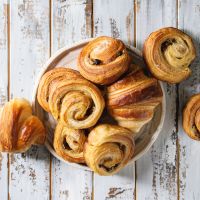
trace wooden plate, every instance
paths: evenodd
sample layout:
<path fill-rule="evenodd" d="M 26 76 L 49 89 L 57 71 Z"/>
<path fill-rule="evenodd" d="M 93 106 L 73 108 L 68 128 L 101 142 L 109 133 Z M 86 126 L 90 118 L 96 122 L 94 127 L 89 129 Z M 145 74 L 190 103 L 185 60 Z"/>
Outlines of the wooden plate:
<path fill-rule="evenodd" d="M 40 80 L 43 74 L 48 71 L 54 68 L 59 67 L 69 67 L 78 70 L 76 63 L 77 63 L 77 57 L 82 49 L 88 42 L 93 39 L 89 39 L 76 43 L 70 46 L 65 47 L 56 52 L 45 64 L 42 69 L 40 74 L 37 79 L 35 84 L 35 88 L 33 94 L 33 109 L 35 114 L 42 120 L 45 125 L 47 129 L 47 139 L 45 144 L 47 148 L 55 157 L 69 165 L 87 170 L 92 170 L 90 168 L 84 165 L 75 163 L 71 163 L 63 159 L 57 155 L 52 145 L 53 141 L 54 130 L 56 125 L 56 122 L 51 115 L 43 110 L 38 103 L 37 98 L 37 88 Z M 153 144 L 157 138 L 163 126 L 166 110 L 166 106 L 165 95 L 162 82 L 160 82 L 163 93 L 163 100 L 162 104 L 159 109 L 158 108 L 154 117 L 151 122 L 144 126 L 141 131 L 137 136 L 135 140 L 136 144 L 136 150 L 135 155 L 133 159 L 129 161 L 129 165 L 144 155 L 149 149 Z M 133 57 L 133 62 L 145 68 L 145 65 L 140 52 L 135 48 L 127 45 L 127 48 Z"/>

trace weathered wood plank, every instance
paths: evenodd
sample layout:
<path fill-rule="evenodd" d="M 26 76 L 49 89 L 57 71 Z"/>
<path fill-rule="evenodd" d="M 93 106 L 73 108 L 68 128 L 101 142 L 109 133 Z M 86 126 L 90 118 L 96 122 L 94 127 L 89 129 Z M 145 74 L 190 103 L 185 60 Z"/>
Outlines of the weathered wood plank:
<path fill-rule="evenodd" d="M 116 0 L 109 0 L 103 1 L 99 0 L 95 0 L 93 5 L 94 11 L 93 9 L 94 29 L 93 27 L 94 32 L 94 36 L 106 35 L 115 37 L 120 38 L 127 43 L 134 45 L 134 2 L 129 0 L 123 1 L 125 0 L 120 0 L 116 2 Z M 135 181 L 135 170 L 134 165 L 130 165 L 125 168 L 118 174 L 110 177 L 104 177 L 94 174 L 94 200 L 111 199 L 123 199 L 130 200 L 134 199 Z"/>
<path fill-rule="evenodd" d="M 150 199 L 177 199 L 178 194 L 177 183 L 177 161 L 176 163 L 177 158 L 176 151 L 177 153 L 176 139 L 177 141 L 176 124 L 176 86 L 165 84 L 165 88 L 167 101 L 167 113 L 163 130 L 158 139 L 153 146 L 146 155 L 136 162 L 137 176 L 137 200 Z M 158 1 L 150 0 L 149 1 L 143 0 L 137 0 L 136 11 L 136 25 L 137 23 L 136 29 L 137 35 L 136 33 L 137 47 L 141 50 L 144 42 L 144 41 L 151 32 L 159 28 L 167 26 L 176 26 L 177 13 L 176 12 L 176 1 L 172 0 L 156 0 Z"/>
<path fill-rule="evenodd" d="M 32 92 L 35 79 L 40 69 L 49 56 L 49 1 L 44 0 L 40 1 L 30 0 L 21 0 L 19 1 L 10 1 L 11 14 L 10 35 L 11 38 L 10 43 L 11 50 L 10 57 L 10 86 L 11 98 L 16 97 L 24 97 L 31 100 Z M 31 200 L 40 199 L 49 199 L 49 154 L 44 147 L 32 147 L 27 153 L 11 155 L 10 158 L 10 180 L 9 191 L 11 200 L 19 200 L 23 198 Z"/>
<path fill-rule="evenodd" d="M 8 85 L 8 24 L 7 24 L 9 17 L 9 6 L 7 0 L 4 0 L 0 2 L 0 52 L 0 106 L 1 106 L 7 101 L 8 97 L 8 89 L 7 91 Z M 8 155 L 4 153 L 0 153 L 0 199 L 2 200 L 6 200 L 8 196 L 8 171 L 7 167 Z"/>
<path fill-rule="evenodd" d="M 56 0 L 52 2 L 52 53 L 53 53 L 60 48 L 66 45 L 68 45 L 91 36 L 91 23 L 92 5 L 90 0 L 70 0 L 68 1 Z M 92 199 L 92 172 L 86 171 L 72 167 L 60 161 L 55 158 L 52 158 L 52 199 L 57 200 L 57 199 L 61 200 L 68 199 L 72 200 L 83 199 Z"/>
<path fill-rule="evenodd" d="M 182 110 L 185 104 L 191 95 L 195 94 L 200 92 L 200 51 L 199 53 L 200 45 L 200 0 L 189 0 L 191 1 L 179 0 L 179 18 L 178 25 L 180 29 L 191 35 L 195 42 L 197 50 L 197 57 L 195 61 L 192 65 L 192 73 L 191 77 L 187 80 L 180 84 L 179 91 L 179 133 L 180 155 L 180 168 L 179 172 L 180 176 L 180 199 L 185 200 L 183 199 L 187 199 L 200 200 L 200 191 L 199 187 L 200 181 L 199 176 L 200 178 L 200 169 L 199 171 L 200 163 L 200 143 L 189 138 L 184 132 L 182 128 Z"/>

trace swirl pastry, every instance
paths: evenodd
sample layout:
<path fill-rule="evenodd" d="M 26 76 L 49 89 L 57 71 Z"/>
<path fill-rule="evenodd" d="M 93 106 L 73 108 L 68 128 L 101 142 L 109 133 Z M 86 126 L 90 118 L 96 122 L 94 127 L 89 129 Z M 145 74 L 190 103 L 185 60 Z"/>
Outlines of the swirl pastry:
<path fill-rule="evenodd" d="M 95 172 L 101 175 L 111 175 L 116 173 L 125 166 L 128 162 L 133 156 L 135 147 L 134 143 L 134 139 L 132 134 L 129 130 L 119 126 L 103 124 L 94 128 L 90 133 L 88 137 L 88 141 L 85 145 L 84 150 L 84 155 L 87 165 Z"/>
<path fill-rule="evenodd" d="M 74 79 L 72 78 L 80 77 L 80 74 L 76 71 L 68 68 L 60 67 L 59 68 L 55 68 L 45 73 L 42 77 L 39 84 L 38 88 L 37 97 L 38 101 L 41 106 L 45 111 L 50 112 L 48 101 L 49 99 L 49 93 L 52 83 L 56 83 L 54 82 L 59 81 L 70 79 L 68 78 Z"/>
<path fill-rule="evenodd" d="M 54 136 L 54 146 L 55 150 L 59 156 L 60 156 L 64 159 L 70 162 L 82 163 L 86 162 L 85 161 L 83 154 L 83 150 L 86 139 L 86 137 L 83 130 L 74 129 L 67 126 L 65 126 L 60 122 L 59 122 L 56 127 L 55 133 Z"/>
<path fill-rule="evenodd" d="M 171 83 L 178 83 L 186 79 L 191 73 L 189 66 L 196 56 L 195 48 L 191 38 L 186 34 L 179 30 L 178 29 L 169 27 L 170 28 L 163 28 L 150 34 L 144 45 L 144 57 L 148 66 L 148 67 L 154 76 L 159 79 Z"/>
<path fill-rule="evenodd" d="M 112 117 L 117 121 L 119 125 L 123 127 L 128 128 L 134 133 L 138 133 L 143 126 L 153 118 L 155 109 L 162 101 L 162 91 L 160 85 L 156 79 L 147 77 L 143 72 L 141 68 L 135 65 L 131 65 L 130 71 L 128 73 L 125 77 L 111 85 L 107 88 L 108 94 L 107 100 L 107 104 L 108 110 Z"/>
<path fill-rule="evenodd" d="M 87 44 L 82 50 L 79 56 L 78 61 L 79 70 L 82 76 L 91 81 L 95 83 L 103 85 L 112 83 L 115 81 L 127 70 L 130 63 L 130 57 L 126 49 L 126 47 L 121 40 L 116 39 L 109 37 L 103 36 L 95 39 Z"/>
<path fill-rule="evenodd" d="M 184 130 L 188 135 L 190 137 L 193 139 L 198 140 L 200 140 L 200 94 L 199 94 L 192 96 L 186 105 L 183 112 L 183 126 Z"/>
<path fill-rule="evenodd" d="M 100 117 L 103 111 L 105 104 L 104 100 L 99 89 L 94 85 L 85 79 L 81 76 L 76 76 L 68 74 L 68 79 L 63 79 L 58 81 L 54 81 L 51 83 L 51 87 L 49 91 L 49 96 L 48 101 L 49 109 L 51 113 L 56 120 L 60 119 L 62 123 L 73 128 L 78 129 L 83 129 L 88 128 L 94 126 Z M 76 70 L 71 70 L 74 71 L 76 74 Z"/>
<path fill-rule="evenodd" d="M 29 149 L 31 145 L 38 144 L 43 144 L 45 141 L 45 129 L 41 121 L 36 117 L 32 115 L 32 110 L 30 105 L 26 100 L 22 99 L 14 99 L 4 105 L 5 106 L 0 109 L 0 151 L 7 152 L 24 152 Z"/>

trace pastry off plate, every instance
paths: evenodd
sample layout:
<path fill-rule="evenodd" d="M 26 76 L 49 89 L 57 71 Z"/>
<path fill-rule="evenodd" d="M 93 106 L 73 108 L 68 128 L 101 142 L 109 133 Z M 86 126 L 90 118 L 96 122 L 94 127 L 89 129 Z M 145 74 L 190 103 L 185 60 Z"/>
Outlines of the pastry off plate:
<path fill-rule="evenodd" d="M 42 109 L 37 100 L 37 88 L 40 80 L 44 73 L 54 68 L 59 67 L 66 67 L 78 70 L 77 63 L 77 58 L 79 54 L 82 49 L 88 42 L 93 39 L 88 39 L 63 48 L 58 51 L 46 62 L 41 71 L 35 84 L 35 88 L 33 94 L 33 109 L 35 114 L 42 120 L 46 127 L 47 131 L 47 139 L 45 144 L 48 149 L 55 157 L 69 165 L 91 171 L 91 169 L 85 165 L 81 164 L 73 163 L 67 161 L 58 156 L 53 147 L 53 142 L 54 130 L 56 125 L 56 121 L 53 118 L 50 113 L 48 113 Z M 136 135 L 135 140 L 136 148 L 134 157 L 130 160 L 128 164 L 132 163 L 144 155 L 148 151 L 155 141 L 160 133 L 162 129 L 166 112 L 166 106 L 165 93 L 163 88 L 163 84 L 160 82 L 163 94 L 163 99 L 162 104 L 156 111 L 153 119 L 141 129 L 141 131 Z M 133 58 L 133 63 L 137 64 L 140 66 L 145 68 L 145 64 L 141 55 L 141 52 L 135 48 L 127 45 L 127 49 Z M 109 116 L 107 120 L 106 116 L 103 120 L 104 122 L 109 123 Z"/>

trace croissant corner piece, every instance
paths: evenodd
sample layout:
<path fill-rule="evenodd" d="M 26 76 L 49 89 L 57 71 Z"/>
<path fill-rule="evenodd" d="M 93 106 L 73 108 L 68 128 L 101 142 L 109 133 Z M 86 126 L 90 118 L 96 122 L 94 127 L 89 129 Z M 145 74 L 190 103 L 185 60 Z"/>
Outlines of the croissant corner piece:
<path fill-rule="evenodd" d="M 18 153 L 27 151 L 32 145 L 37 144 L 44 144 L 46 136 L 45 133 L 45 129 L 41 121 L 37 117 L 32 115 L 32 109 L 30 104 L 27 100 L 23 99 L 20 99 L 16 98 L 5 104 L 0 110 L 0 151 L 3 152 Z"/>
<path fill-rule="evenodd" d="M 121 40 L 110 37 L 105 36 L 101 36 L 93 40 L 86 45 L 82 50 L 79 56 L 78 60 L 78 64 L 79 70 L 82 76 L 91 81 L 97 84 L 103 85 L 107 85 L 112 83 L 117 80 L 120 76 L 126 72 L 129 66 L 131 59 L 129 55 L 125 45 L 124 44 Z"/>
<path fill-rule="evenodd" d="M 85 144 L 84 151 L 84 156 L 87 164 L 92 170 L 100 175 L 106 176 L 114 174 L 121 170 L 133 157 L 135 148 L 134 138 L 132 132 L 125 128 L 119 126 L 106 124 L 101 124 L 103 125 L 96 126 L 89 134 L 87 143 Z"/>
<path fill-rule="evenodd" d="M 188 135 L 190 137 L 195 140 L 199 140 L 200 142 L 200 94 L 195 94 L 197 95 L 192 96 L 189 100 L 184 109 L 183 114 L 183 126 L 184 130 Z"/>
<path fill-rule="evenodd" d="M 145 42 L 143 51 L 144 57 L 148 67 L 151 72 L 156 78 L 169 83 L 179 83 L 184 80 L 188 78 L 191 73 L 191 69 L 189 67 L 192 62 L 196 56 L 196 52 L 195 47 L 192 40 L 190 36 L 178 29 L 170 27 L 166 27 L 168 28 L 163 28 L 151 33 Z"/>

